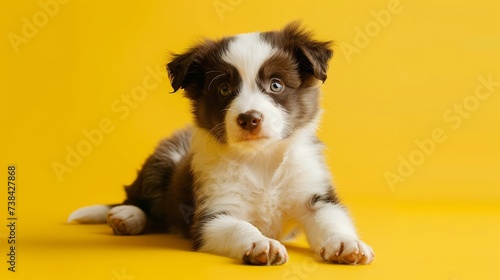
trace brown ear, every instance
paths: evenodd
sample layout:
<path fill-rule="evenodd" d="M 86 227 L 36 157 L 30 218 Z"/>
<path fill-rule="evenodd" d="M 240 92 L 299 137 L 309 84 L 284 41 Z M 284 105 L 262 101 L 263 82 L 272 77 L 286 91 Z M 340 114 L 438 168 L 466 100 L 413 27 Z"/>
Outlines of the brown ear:
<path fill-rule="evenodd" d="M 285 41 L 289 39 L 295 50 L 295 54 L 300 70 L 313 75 L 324 83 L 327 78 L 328 63 L 333 55 L 333 50 L 330 48 L 333 42 L 329 41 L 325 42 L 314 40 L 311 32 L 307 32 L 301 27 L 300 22 L 293 22 L 283 27 L 282 33 Z"/>
<path fill-rule="evenodd" d="M 190 84 L 196 82 L 199 78 L 200 72 L 201 74 L 200 68 L 196 60 L 197 53 L 199 49 L 199 45 L 190 49 L 182 54 L 173 54 L 173 58 L 171 62 L 167 64 L 167 69 L 170 81 L 174 92 L 178 91 L 181 88 L 185 88 Z"/>

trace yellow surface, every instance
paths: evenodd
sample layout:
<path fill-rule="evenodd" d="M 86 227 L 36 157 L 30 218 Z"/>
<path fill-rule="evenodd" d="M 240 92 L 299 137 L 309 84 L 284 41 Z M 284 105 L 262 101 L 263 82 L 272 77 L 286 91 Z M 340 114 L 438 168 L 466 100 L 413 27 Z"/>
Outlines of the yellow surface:
<path fill-rule="evenodd" d="M 174 279 L 178 278 L 237 279 L 433 279 L 451 280 L 474 279 L 500 279 L 500 35 L 497 1 L 284 1 L 230 0 L 184 1 L 36 1 L 3 1 L 0 5 L 0 62 L 0 173 L 3 187 L 0 193 L 0 279 Z M 327 158 L 341 197 L 350 208 L 365 241 L 374 247 L 377 257 L 370 266 L 329 265 L 313 261 L 302 238 L 289 245 L 290 262 L 280 267 L 244 266 L 231 259 L 190 251 L 188 242 L 167 234 L 116 238 L 105 225 L 81 226 L 63 224 L 72 209 L 88 204 L 120 202 L 124 196 L 121 186 L 132 181 L 138 168 L 159 139 L 190 122 L 188 103 L 180 94 L 167 94 L 171 91 L 163 67 L 170 51 L 180 52 L 201 36 L 214 37 L 250 31 L 276 29 L 293 19 L 300 19 L 322 39 L 336 39 L 335 54 L 324 89 L 323 106 L 325 110 L 320 136 L 328 147 Z M 16 242 L 16 273 L 8 272 L 7 167 L 16 164 Z M 493 80 L 493 85 L 484 86 L 486 80 Z M 79 157 L 70 151 L 81 151 Z"/>

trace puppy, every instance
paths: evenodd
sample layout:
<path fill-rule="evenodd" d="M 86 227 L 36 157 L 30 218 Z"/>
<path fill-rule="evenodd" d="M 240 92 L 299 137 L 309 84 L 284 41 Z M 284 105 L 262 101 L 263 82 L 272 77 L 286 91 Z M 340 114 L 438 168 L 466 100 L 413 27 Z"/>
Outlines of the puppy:
<path fill-rule="evenodd" d="M 334 263 L 351 264 L 367 264 L 373 262 L 374 254 L 371 248 L 359 239 L 352 221 L 336 195 L 329 172 L 323 158 L 323 146 L 315 134 L 320 117 L 320 86 L 327 78 L 328 63 L 333 54 L 330 42 L 317 41 L 297 23 L 291 23 L 279 31 L 243 34 L 218 40 L 206 40 L 173 58 L 166 66 L 174 92 L 183 89 L 186 97 L 191 101 L 195 124 L 162 141 L 151 156 L 146 161 L 134 182 L 125 188 L 127 197 L 121 205 L 100 205 L 81 208 L 72 213 L 68 220 L 89 223 L 107 222 L 117 235 L 134 235 L 154 230 L 182 233 L 191 239 L 195 249 L 242 260 L 246 264 L 263 265 L 281 265 L 288 261 L 287 249 L 280 242 L 302 230 L 316 256 L 320 259 Z"/>

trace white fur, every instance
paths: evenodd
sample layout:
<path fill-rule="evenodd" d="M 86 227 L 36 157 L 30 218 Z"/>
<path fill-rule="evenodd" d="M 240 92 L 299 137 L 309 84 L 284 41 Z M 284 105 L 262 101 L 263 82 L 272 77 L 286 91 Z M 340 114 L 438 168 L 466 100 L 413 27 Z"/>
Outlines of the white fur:
<path fill-rule="evenodd" d="M 259 136 L 267 139 L 271 141 L 279 140 L 281 138 L 286 126 L 285 113 L 282 108 L 277 107 L 272 99 L 258 90 L 251 90 L 243 84 L 243 88 L 238 96 L 233 101 L 228 109 L 225 117 L 226 129 L 229 143 L 235 145 L 237 144 L 242 146 L 251 145 L 255 141 L 241 141 L 246 131 L 241 131 L 238 125 L 237 119 L 239 114 L 244 113 L 251 110 L 255 110 L 263 114 L 262 128 Z M 258 139 L 257 143 L 262 141 Z M 255 145 L 249 148 L 255 148 Z"/>
<path fill-rule="evenodd" d="M 168 157 L 176 164 L 178 164 L 182 159 L 184 155 L 176 151 L 172 151 L 170 152 Z"/>
<path fill-rule="evenodd" d="M 67 223 L 75 222 L 84 223 L 106 223 L 106 217 L 107 213 L 111 207 L 106 205 L 94 205 L 92 206 L 88 206 L 80 208 L 71 213 L 67 220 Z"/>
<path fill-rule="evenodd" d="M 136 235 L 142 233 L 146 225 L 146 214 L 139 208 L 135 206 L 131 205 L 121 205 L 113 208 L 108 212 L 107 217 L 108 224 L 113 228 L 115 234 L 120 235 Z"/>
<path fill-rule="evenodd" d="M 260 144 L 274 140 L 280 139 L 286 126 L 284 109 L 276 106 L 274 101 L 267 95 L 262 93 L 256 83 L 256 79 L 259 70 L 263 63 L 273 55 L 275 51 L 271 46 L 260 38 L 260 33 L 250 33 L 236 36 L 228 47 L 228 51 L 223 55 L 223 59 L 237 68 L 242 79 L 242 83 L 238 95 L 232 102 L 228 109 L 225 117 L 226 129 L 229 143 L 234 145 L 238 144 L 243 149 L 248 148 L 255 149 L 255 143 Z M 268 141 L 241 141 L 245 133 L 239 129 L 237 121 L 238 115 L 251 110 L 255 110 L 263 114 L 262 130 L 259 136 L 268 139 Z"/>
<path fill-rule="evenodd" d="M 193 139 L 193 169 L 197 175 L 196 179 L 203 186 L 197 195 L 205 198 L 204 204 L 198 205 L 197 211 L 216 213 L 220 211 L 229 211 L 230 216 L 221 216 L 208 222 L 204 230 L 204 245 L 201 250 L 231 257 L 240 258 L 248 252 L 249 248 L 258 244 L 284 239 L 291 232 L 283 230 L 288 222 L 295 221 L 303 228 L 314 252 L 323 259 L 341 262 L 350 262 L 343 258 L 355 253 L 360 253 L 355 262 L 370 263 L 373 259 L 372 249 L 358 239 L 353 223 L 344 209 L 337 205 L 318 203 L 318 209 L 310 208 L 309 199 L 315 194 L 324 193 L 325 183 L 330 181 L 330 176 L 323 163 L 317 145 L 312 145 L 309 130 L 305 128 L 296 132 L 294 138 L 273 144 L 265 150 L 251 154 L 241 153 L 238 148 L 224 146 L 217 143 L 205 130 L 198 130 Z M 344 249 L 338 260 L 335 255 L 342 245 Z M 362 261 L 362 255 L 367 258 Z"/>
<path fill-rule="evenodd" d="M 134 235 L 142 233 L 146 224 L 146 214 L 138 207 L 131 205 L 122 205 L 114 207 L 106 205 L 94 205 L 80 208 L 71 213 L 66 223 L 76 222 L 86 224 L 91 224 L 108 223 L 113 229 L 116 235 Z"/>
<path fill-rule="evenodd" d="M 258 259 L 260 255 L 260 262 L 264 264 L 282 264 L 286 262 L 288 258 L 287 252 L 284 246 L 277 240 L 265 237 L 256 227 L 248 222 L 229 216 L 222 216 L 209 222 L 204 229 L 204 237 L 207 241 L 202 250 L 234 258 L 239 259 L 246 255 L 253 259 Z"/>
<path fill-rule="evenodd" d="M 253 33 L 242 34 L 235 36 L 235 39 L 230 42 L 227 52 L 222 56 L 223 60 L 235 66 L 241 76 L 243 84 L 251 90 L 259 90 L 255 82 L 259 69 L 266 60 L 273 55 L 275 51 L 270 44 L 261 39 L 261 34 L 257 32 Z"/>

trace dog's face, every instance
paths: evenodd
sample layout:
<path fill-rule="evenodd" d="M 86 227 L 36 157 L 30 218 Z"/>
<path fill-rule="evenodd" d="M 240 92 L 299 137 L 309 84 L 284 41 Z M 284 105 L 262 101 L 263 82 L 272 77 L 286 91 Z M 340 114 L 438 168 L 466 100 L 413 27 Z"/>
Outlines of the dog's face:
<path fill-rule="evenodd" d="M 193 113 L 198 126 L 210 132 L 221 144 L 254 146 L 286 139 L 292 136 L 295 130 L 304 126 L 316 118 L 319 111 L 319 82 L 326 80 L 327 64 L 333 53 L 329 46 L 331 42 L 321 42 L 313 40 L 310 34 L 301 30 L 297 23 L 292 23 L 280 31 L 243 34 L 214 41 L 207 40 L 184 53 L 176 56 L 167 66 L 170 78 L 174 91 L 183 88 L 187 97 L 192 101 Z"/>

